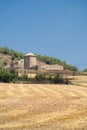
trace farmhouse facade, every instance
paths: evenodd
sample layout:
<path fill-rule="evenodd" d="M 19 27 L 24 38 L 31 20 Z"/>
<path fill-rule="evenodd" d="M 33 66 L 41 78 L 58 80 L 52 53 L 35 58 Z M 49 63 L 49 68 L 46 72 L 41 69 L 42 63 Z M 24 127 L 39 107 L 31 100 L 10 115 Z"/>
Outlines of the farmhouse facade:
<path fill-rule="evenodd" d="M 38 61 L 36 57 L 33 53 L 29 53 L 25 55 L 24 54 L 24 59 L 19 60 L 12 62 L 11 67 L 13 67 L 17 69 L 24 70 L 24 69 L 27 70 L 37 70 L 42 71 L 40 70 L 47 71 L 52 71 L 63 70 L 63 66 L 58 64 L 49 65 L 41 61 Z"/>

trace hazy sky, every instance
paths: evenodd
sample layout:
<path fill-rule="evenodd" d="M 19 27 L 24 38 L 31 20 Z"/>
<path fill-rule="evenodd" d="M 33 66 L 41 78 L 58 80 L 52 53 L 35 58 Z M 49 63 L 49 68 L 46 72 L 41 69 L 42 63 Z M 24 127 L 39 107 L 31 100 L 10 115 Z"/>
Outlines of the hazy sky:
<path fill-rule="evenodd" d="M 0 0 L 0 46 L 6 46 L 17 51 L 20 51 L 25 53 L 30 52 L 39 54 L 44 55 L 46 55 L 58 58 L 64 61 L 64 60 L 70 64 L 77 66 L 80 69 L 87 68 L 87 0 Z"/>

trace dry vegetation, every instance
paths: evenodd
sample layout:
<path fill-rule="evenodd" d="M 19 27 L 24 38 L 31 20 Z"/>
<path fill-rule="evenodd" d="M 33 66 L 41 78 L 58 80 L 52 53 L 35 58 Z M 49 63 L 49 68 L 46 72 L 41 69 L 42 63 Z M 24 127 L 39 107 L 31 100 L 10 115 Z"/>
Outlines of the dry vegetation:
<path fill-rule="evenodd" d="M 7 84 L 1 83 L 0 86 L 0 130 L 87 130 L 87 88 L 85 87 L 69 85 L 47 85 L 19 84 Z"/>
<path fill-rule="evenodd" d="M 72 82 L 73 84 L 81 86 L 87 87 L 87 76 L 70 76 L 68 77 L 73 79 Z"/>

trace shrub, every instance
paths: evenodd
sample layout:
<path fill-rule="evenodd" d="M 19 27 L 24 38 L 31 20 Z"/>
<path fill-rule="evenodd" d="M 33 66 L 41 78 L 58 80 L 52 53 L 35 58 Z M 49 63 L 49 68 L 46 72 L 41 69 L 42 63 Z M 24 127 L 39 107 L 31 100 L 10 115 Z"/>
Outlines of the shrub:
<path fill-rule="evenodd" d="M 7 82 L 5 83 L 10 82 L 12 82 L 15 78 L 15 80 L 18 79 L 18 75 L 17 71 L 13 69 L 9 70 L 6 69 L 0 66 L 0 81 L 3 82 Z"/>
<path fill-rule="evenodd" d="M 44 74 L 37 74 L 35 78 L 35 79 L 39 81 L 46 80 L 46 78 Z"/>
<path fill-rule="evenodd" d="M 52 79 L 54 84 L 60 83 L 59 84 L 65 83 L 64 82 L 64 81 L 63 77 L 58 74 L 56 76 L 55 75 L 53 79 Z"/>
<path fill-rule="evenodd" d="M 3 82 L 9 82 L 10 80 L 10 78 L 9 71 L 0 66 L 0 81 Z"/>
<path fill-rule="evenodd" d="M 23 81 L 28 81 L 29 79 L 27 74 L 24 74 L 22 77 Z"/>

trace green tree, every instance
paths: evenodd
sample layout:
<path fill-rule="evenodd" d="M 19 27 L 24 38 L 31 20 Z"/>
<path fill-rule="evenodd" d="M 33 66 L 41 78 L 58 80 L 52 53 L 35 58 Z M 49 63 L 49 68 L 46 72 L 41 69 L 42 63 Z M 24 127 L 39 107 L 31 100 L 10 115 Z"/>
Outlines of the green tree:
<path fill-rule="evenodd" d="M 0 82 L 12 82 L 14 79 L 16 81 L 18 79 L 18 75 L 17 71 L 13 69 L 9 70 L 6 69 L 0 66 Z"/>

